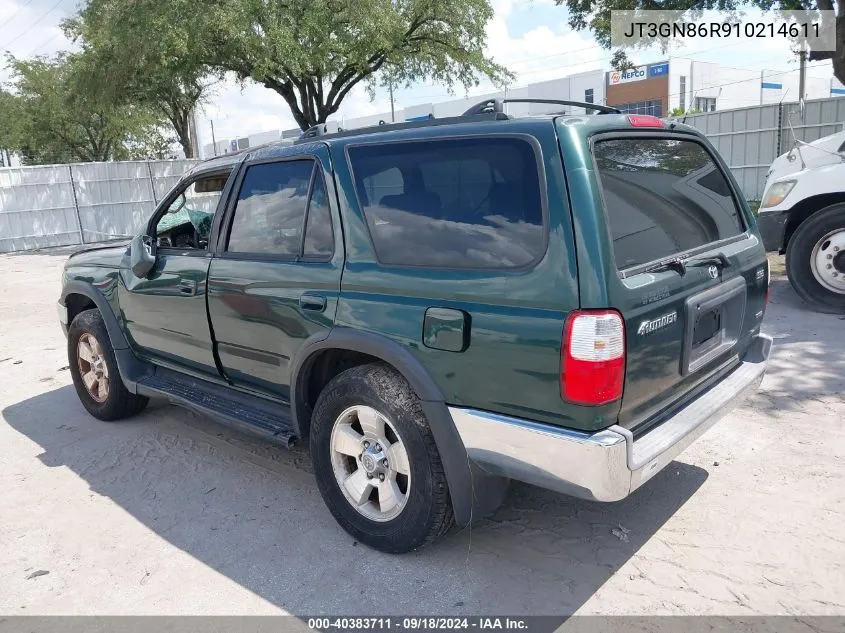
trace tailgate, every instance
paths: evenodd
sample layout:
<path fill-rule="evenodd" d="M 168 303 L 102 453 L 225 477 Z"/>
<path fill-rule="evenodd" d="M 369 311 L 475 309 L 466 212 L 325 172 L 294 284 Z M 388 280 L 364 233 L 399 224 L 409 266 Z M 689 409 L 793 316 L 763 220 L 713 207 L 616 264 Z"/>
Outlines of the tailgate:
<path fill-rule="evenodd" d="M 618 424 L 631 429 L 667 410 L 735 367 L 762 321 L 766 288 L 766 262 L 764 250 L 737 194 L 737 188 L 709 147 L 697 137 L 687 134 L 633 133 L 594 137 L 591 144 L 598 187 L 601 191 L 609 238 L 608 246 L 614 270 L 608 271 L 608 306 L 620 310 L 626 322 L 626 376 Z"/>

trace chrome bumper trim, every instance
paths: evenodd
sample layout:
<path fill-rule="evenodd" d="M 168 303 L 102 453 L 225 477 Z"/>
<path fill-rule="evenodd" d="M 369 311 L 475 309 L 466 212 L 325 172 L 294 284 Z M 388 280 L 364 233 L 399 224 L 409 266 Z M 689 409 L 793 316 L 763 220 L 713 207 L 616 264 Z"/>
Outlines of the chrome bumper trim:
<path fill-rule="evenodd" d="M 720 419 L 756 390 L 763 378 L 773 339 L 765 335 L 757 335 L 742 363 L 725 378 L 658 426 L 635 440 L 631 432 L 618 426 L 591 433 L 562 428 L 483 411 L 454 407 L 449 409 L 469 457 L 486 471 L 574 496 L 599 501 L 616 501 L 624 498 L 661 470 Z"/>

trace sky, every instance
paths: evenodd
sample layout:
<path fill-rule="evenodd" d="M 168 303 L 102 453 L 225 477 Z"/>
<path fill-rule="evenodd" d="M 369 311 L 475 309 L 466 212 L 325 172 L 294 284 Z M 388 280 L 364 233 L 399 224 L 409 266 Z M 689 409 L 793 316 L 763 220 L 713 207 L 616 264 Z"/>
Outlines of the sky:
<path fill-rule="evenodd" d="M 487 26 L 486 52 L 516 75 L 515 87 L 586 71 L 608 68 L 612 52 L 601 49 L 587 31 L 575 32 L 567 25 L 567 11 L 550 0 L 491 0 L 496 15 Z M 218 85 L 197 120 L 201 144 L 211 142 L 209 121 L 213 120 L 217 140 L 262 132 L 296 127 L 284 100 L 274 92 L 256 84 L 242 86 L 234 81 L 225 81 Z M 51 56 L 62 50 L 73 50 L 74 44 L 65 38 L 58 26 L 61 20 L 74 14 L 81 5 L 80 0 L 0 0 L 0 50 L 21 57 L 40 55 Z M 685 57 L 742 69 L 784 71 L 797 68 L 797 59 L 784 40 L 764 39 L 751 43 L 747 40 L 705 40 L 664 52 L 658 48 L 629 52 L 629 58 L 638 65 L 677 57 Z M 395 105 L 399 108 L 463 97 L 467 92 L 459 85 L 451 96 L 445 86 L 429 83 L 394 90 Z M 357 86 L 342 104 L 338 117 L 353 117 L 390 111 L 390 102 L 386 91 L 379 90 L 372 101 L 361 86 Z M 815 62 L 808 70 L 808 76 L 826 78 L 832 77 L 830 62 Z M 468 95 L 479 94 L 495 89 L 487 81 L 468 91 Z M 10 76 L 4 61 L 0 62 L 0 82 L 8 83 Z M 760 18 L 760 14 L 748 12 L 747 19 Z"/>

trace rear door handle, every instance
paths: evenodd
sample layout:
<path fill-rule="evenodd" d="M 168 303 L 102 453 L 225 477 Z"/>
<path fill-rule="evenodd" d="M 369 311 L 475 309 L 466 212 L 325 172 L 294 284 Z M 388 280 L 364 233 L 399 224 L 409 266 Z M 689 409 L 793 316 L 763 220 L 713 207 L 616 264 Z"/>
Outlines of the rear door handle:
<path fill-rule="evenodd" d="M 326 309 L 327 303 L 326 297 L 322 295 L 310 293 L 303 293 L 299 299 L 299 306 L 304 310 L 308 310 L 322 312 Z"/>
<path fill-rule="evenodd" d="M 179 290 L 181 294 L 192 296 L 196 295 L 197 284 L 195 280 L 182 279 L 179 283 Z"/>

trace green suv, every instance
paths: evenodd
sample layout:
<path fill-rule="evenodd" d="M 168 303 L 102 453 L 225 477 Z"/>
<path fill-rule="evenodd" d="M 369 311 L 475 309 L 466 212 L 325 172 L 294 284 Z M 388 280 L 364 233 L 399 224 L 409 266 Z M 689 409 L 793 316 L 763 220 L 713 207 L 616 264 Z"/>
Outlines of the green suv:
<path fill-rule="evenodd" d="M 497 507 L 511 478 L 597 502 L 621 500 L 645 483 L 762 381 L 772 340 L 760 332 L 767 299 L 768 264 L 754 220 L 725 164 L 697 130 L 647 115 L 624 115 L 607 107 L 554 101 L 562 107 L 584 106 L 599 114 L 554 114 L 517 118 L 504 114 L 502 101 L 488 101 L 455 118 L 404 123 L 330 134 L 315 127 L 293 145 L 273 144 L 203 162 L 182 178 L 131 243 L 91 248 L 69 257 L 58 310 L 68 337 L 69 364 L 81 403 L 98 419 L 114 420 L 141 412 L 150 397 L 159 397 L 285 445 L 308 439 L 318 486 L 334 518 L 357 540 L 388 553 L 413 550 Z"/>

